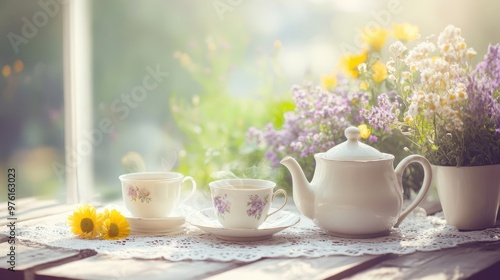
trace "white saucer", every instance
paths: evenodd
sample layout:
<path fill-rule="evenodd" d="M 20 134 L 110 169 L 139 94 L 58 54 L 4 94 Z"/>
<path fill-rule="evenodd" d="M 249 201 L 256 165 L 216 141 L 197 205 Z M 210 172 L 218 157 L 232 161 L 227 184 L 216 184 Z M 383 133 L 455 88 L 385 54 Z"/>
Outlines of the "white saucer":
<path fill-rule="evenodd" d="M 239 229 L 223 228 L 216 218 L 212 208 L 208 208 L 190 215 L 185 220 L 192 225 L 212 234 L 219 239 L 230 241 L 256 241 L 268 239 L 274 234 L 296 224 L 300 221 L 300 217 L 288 211 L 281 211 L 271 216 L 257 229 Z"/>
<path fill-rule="evenodd" d="M 172 233 L 178 231 L 182 229 L 185 222 L 185 218 L 179 210 L 183 210 L 185 209 L 180 209 L 173 213 L 172 216 L 159 218 L 147 218 L 135 217 L 126 209 L 124 205 L 118 205 L 109 205 L 105 208 L 115 209 L 121 212 L 128 222 L 130 227 L 131 233 L 138 235 L 147 235 L 167 233 Z"/>
<path fill-rule="evenodd" d="M 185 222 L 185 218 L 180 216 L 167 217 L 163 218 L 141 218 L 133 217 L 127 213 L 123 213 L 130 226 L 131 233 L 147 234 L 170 233 L 179 230 Z"/>

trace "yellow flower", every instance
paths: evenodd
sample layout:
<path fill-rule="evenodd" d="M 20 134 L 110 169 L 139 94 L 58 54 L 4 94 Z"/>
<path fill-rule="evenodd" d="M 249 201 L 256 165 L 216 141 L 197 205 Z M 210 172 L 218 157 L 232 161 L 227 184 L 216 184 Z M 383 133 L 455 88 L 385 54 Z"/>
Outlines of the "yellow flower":
<path fill-rule="evenodd" d="M 4 65 L 4 67 L 2 69 L 2 74 L 5 78 L 6 77 L 10 76 L 11 72 L 11 67 L 8 65 Z"/>
<path fill-rule="evenodd" d="M 334 73 L 335 74 L 327 75 L 322 75 L 321 78 L 321 84 L 323 88 L 323 89 L 328 90 L 335 87 L 337 83 L 336 74 Z"/>
<path fill-rule="evenodd" d="M 99 213 L 98 215 L 98 219 L 101 219 L 99 220 L 104 221 L 109 218 L 110 211 L 106 208 L 105 208 L 103 212 L 104 213 Z"/>
<path fill-rule="evenodd" d="M 346 54 L 341 57 L 340 66 L 342 70 L 343 70 L 345 74 L 354 78 L 357 78 L 359 74 L 358 65 L 365 62 L 367 58 L 367 53 L 366 51 L 362 51 L 361 53 L 354 54 L 348 53 Z"/>
<path fill-rule="evenodd" d="M 105 216 L 107 213 L 107 217 L 104 221 L 102 225 L 102 237 L 107 240 L 113 240 L 125 238 L 130 234 L 129 223 L 121 213 L 114 209 L 104 214 Z"/>
<path fill-rule="evenodd" d="M 361 125 L 359 125 L 358 128 L 360 131 L 360 137 L 364 139 L 368 139 L 371 133 L 371 130 L 366 126 L 368 125 L 363 124 Z"/>
<path fill-rule="evenodd" d="M 363 90 L 367 90 L 368 88 L 368 83 L 367 83 L 364 81 L 362 81 L 360 85 L 360 89 Z"/>
<path fill-rule="evenodd" d="M 465 42 L 461 42 L 460 44 L 459 42 L 458 49 L 460 50 L 464 50 L 468 47 L 467 46 Z"/>
<path fill-rule="evenodd" d="M 364 28 L 362 32 L 362 37 L 363 41 L 369 45 L 370 49 L 377 51 L 380 51 L 381 49 L 385 44 L 386 39 L 388 35 L 388 31 L 384 29 L 379 26 L 377 26 L 373 29 L 374 28 Z"/>
<path fill-rule="evenodd" d="M 419 36 L 419 30 L 418 26 L 407 23 L 402 23 L 404 24 L 394 24 L 393 27 L 393 33 L 395 38 L 401 41 L 406 42 L 414 40 L 418 38 Z"/>
<path fill-rule="evenodd" d="M 81 238 L 88 239 L 95 238 L 99 236 L 100 232 L 99 232 L 101 224 L 101 217 L 96 214 L 96 209 L 92 205 L 85 204 L 74 210 L 73 215 L 69 216 L 67 221 L 69 226 L 71 227 L 71 231 L 79 237 Z"/>
<path fill-rule="evenodd" d="M 193 65 L 193 63 L 190 57 L 187 53 L 179 52 L 181 51 L 178 51 L 174 52 L 174 58 L 178 59 L 180 61 L 181 65 L 187 68 L 192 67 Z"/>
<path fill-rule="evenodd" d="M 386 66 L 379 60 L 375 62 L 372 67 L 373 72 L 372 77 L 375 82 L 379 83 L 386 79 L 388 76 L 388 71 Z"/>
<path fill-rule="evenodd" d="M 15 73 L 20 73 L 24 68 L 24 63 L 20 60 L 16 60 L 13 66 Z"/>

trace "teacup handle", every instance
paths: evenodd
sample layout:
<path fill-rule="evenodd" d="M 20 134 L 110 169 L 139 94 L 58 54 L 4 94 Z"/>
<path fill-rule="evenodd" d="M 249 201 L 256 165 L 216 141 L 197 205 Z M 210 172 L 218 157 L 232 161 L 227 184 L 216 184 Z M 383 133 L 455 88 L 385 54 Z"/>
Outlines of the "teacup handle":
<path fill-rule="evenodd" d="M 272 196 L 271 201 L 271 203 L 278 194 L 283 194 L 285 199 L 283 204 L 276 210 L 271 213 L 268 214 L 266 218 L 266 219 L 270 216 L 276 213 L 282 209 L 287 203 L 288 199 L 286 191 L 282 189 L 278 189 L 280 190 L 275 191 Z"/>
<path fill-rule="evenodd" d="M 399 217 L 397 222 L 393 227 L 398 227 L 402 221 L 406 218 L 409 213 L 421 203 L 428 191 L 430 187 L 432 176 L 432 171 L 431 166 L 429 162 L 425 157 L 418 155 L 410 155 L 403 159 L 397 166 L 395 170 L 397 179 L 399 180 L 398 183 L 401 189 L 399 190 L 402 191 L 402 178 L 404 169 L 411 163 L 416 162 L 422 166 L 424 170 L 424 177 L 422 185 L 418 194 L 414 201 L 403 211 Z"/>
<path fill-rule="evenodd" d="M 190 176 L 186 176 L 182 179 L 181 184 L 181 188 L 186 181 L 190 181 L 191 183 L 191 191 L 185 198 L 180 201 L 179 205 L 182 205 L 189 199 L 193 196 L 197 188 L 197 186 L 196 182 L 194 178 Z"/>

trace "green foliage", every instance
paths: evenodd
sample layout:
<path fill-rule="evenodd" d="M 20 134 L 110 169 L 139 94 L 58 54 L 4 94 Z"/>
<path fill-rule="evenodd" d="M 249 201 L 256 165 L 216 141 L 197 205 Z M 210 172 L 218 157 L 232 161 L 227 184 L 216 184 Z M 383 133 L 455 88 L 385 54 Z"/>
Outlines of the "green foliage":
<path fill-rule="evenodd" d="M 280 102 L 273 108 L 274 113 L 273 114 L 273 119 L 272 123 L 274 127 L 278 129 L 282 127 L 284 123 L 284 114 L 289 111 L 293 111 L 295 108 L 295 103 L 289 100 L 285 100 Z"/>
<path fill-rule="evenodd" d="M 195 177 L 202 187 L 206 187 L 209 181 L 213 180 L 212 174 L 218 171 L 227 170 L 232 172 L 238 177 L 251 177 L 265 179 L 273 179 L 272 171 L 264 159 L 263 151 L 255 149 L 246 145 L 246 132 L 248 127 L 262 125 L 271 119 L 273 102 L 266 102 L 261 100 L 245 99 L 222 94 L 200 96 L 199 101 L 189 102 L 174 95 L 172 101 L 175 121 L 185 136 L 184 149 L 179 160 L 178 171 Z"/>
<path fill-rule="evenodd" d="M 186 100 L 181 99 L 174 95 L 171 100 L 171 104 L 176 104 L 173 109 L 175 121 L 186 137 L 184 144 L 185 156 L 180 158 L 180 162 L 179 171 L 194 176 L 203 182 L 207 182 L 210 174 L 218 169 L 218 165 L 213 166 L 216 161 L 227 162 L 230 158 L 232 154 L 238 154 L 241 143 L 241 129 L 237 128 L 244 123 L 243 116 L 238 109 L 238 104 L 233 100 L 225 100 L 218 95 L 206 99 L 202 99 L 199 104 L 187 104 Z"/>
<path fill-rule="evenodd" d="M 265 160 L 264 151 L 255 147 L 249 146 L 246 141 L 246 133 L 248 128 L 252 126 L 262 126 L 270 120 L 277 125 L 282 125 L 283 121 L 282 116 L 283 112 L 295 106 L 287 100 L 282 102 L 276 85 L 280 78 L 275 60 L 264 57 L 259 59 L 257 65 L 260 69 L 252 69 L 247 71 L 257 71 L 260 83 L 255 92 L 249 96 L 236 95 L 229 86 L 229 74 L 237 67 L 247 40 L 240 40 L 240 45 L 229 47 L 222 37 L 213 36 L 206 40 L 206 47 L 198 48 L 192 59 L 188 53 L 178 52 L 174 55 L 202 89 L 200 93 L 187 98 L 185 94 L 172 94 L 170 102 L 174 119 L 178 127 L 184 135 L 183 150 L 180 154 L 177 170 L 182 173 L 195 177 L 201 188 L 206 188 L 210 181 L 217 179 L 213 174 L 218 174 L 222 171 L 237 177 L 248 177 L 272 180 L 279 177 L 279 172 L 274 171 Z M 270 68 L 269 63 L 275 66 Z M 272 74 L 268 73 L 271 68 Z"/>
<path fill-rule="evenodd" d="M 500 164 L 500 138 L 490 126 L 489 128 L 486 121 L 481 125 L 473 125 L 469 123 L 465 125 L 463 131 L 456 131 L 440 134 L 436 136 L 436 145 L 431 145 L 437 148 L 427 148 L 426 154 L 430 162 L 437 165 L 450 166 L 476 166 L 496 164 Z"/>

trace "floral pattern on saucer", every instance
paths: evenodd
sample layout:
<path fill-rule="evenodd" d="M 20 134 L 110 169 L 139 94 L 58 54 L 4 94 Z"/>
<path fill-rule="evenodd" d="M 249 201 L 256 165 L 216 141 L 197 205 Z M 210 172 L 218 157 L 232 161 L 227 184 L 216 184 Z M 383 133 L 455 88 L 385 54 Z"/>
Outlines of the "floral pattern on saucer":
<path fill-rule="evenodd" d="M 269 195 L 265 195 L 264 199 L 261 198 L 257 195 L 250 195 L 249 197 L 250 201 L 246 205 L 251 207 L 247 210 L 247 215 L 250 217 L 254 216 L 253 217 L 258 220 L 262 217 L 262 213 L 268 202 Z"/>
<path fill-rule="evenodd" d="M 218 216 L 224 219 L 224 214 L 226 213 L 230 213 L 230 210 L 231 204 L 227 199 L 227 194 L 224 194 L 224 196 L 215 196 L 213 200 L 214 200 L 214 205 L 218 214 Z"/>
<path fill-rule="evenodd" d="M 128 189 L 127 194 L 130 198 L 131 201 L 139 201 L 142 203 L 149 203 L 152 199 L 150 196 L 150 191 L 146 188 L 140 188 L 136 186 L 128 186 Z"/>

